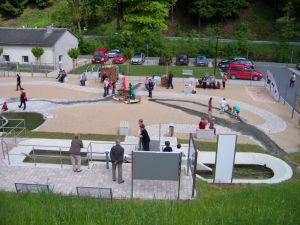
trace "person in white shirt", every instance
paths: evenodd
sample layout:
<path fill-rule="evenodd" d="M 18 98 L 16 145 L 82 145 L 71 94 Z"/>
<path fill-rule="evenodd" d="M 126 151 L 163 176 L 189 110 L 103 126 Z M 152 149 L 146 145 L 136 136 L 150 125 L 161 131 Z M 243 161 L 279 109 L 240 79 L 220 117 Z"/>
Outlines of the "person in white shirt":
<path fill-rule="evenodd" d="M 227 104 L 226 98 L 223 98 L 220 104 L 220 109 L 223 113 L 225 110 L 225 108 Z"/>

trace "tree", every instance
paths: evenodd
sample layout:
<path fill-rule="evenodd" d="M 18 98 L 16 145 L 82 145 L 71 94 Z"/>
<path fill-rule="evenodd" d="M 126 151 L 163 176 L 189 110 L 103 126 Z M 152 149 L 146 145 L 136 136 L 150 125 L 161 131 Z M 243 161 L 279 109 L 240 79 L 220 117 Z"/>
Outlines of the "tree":
<path fill-rule="evenodd" d="M 296 29 L 296 19 L 294 13 L 295 13 L 294 8 L 292 2 L 288 2 L 282 10 L 284 13 L 284 15 L 276 20 L 276 23 L 279 25 L 280 29 L 280 36 L 283 41 L 287 41 L 288 40 L 296 37 L 299 36 L 299 32 Z"/>
<path fill-rule="evenodd" d="M 145 1 L 132 0 L 130 7 L 128 7 L 125 13 L 124 19 L 125 27 L 126 31 L 132 34 L 140 33 L 141 34 L 147 35 L 154 32 L 162 32 L 167 30 L 167 26 L 165 23 L 165 19 L 168 15 L 168 6 L 167 2 L 161 1 L 149 1 L 143 2 Z"/>
<path fill-rule="evenodd" d="M 216 11 L 216 16 L 222 17 L 223 18 L 235 16 L 239 15 L 241 9 L 242 9 L 248 6 L 249 5 L 249 1 L 247 0 L 224 0 L 220 1 L 214 1 L 214 4 L 213 4 Z"/>
<path fill-rule="evenodd" d="M 41 8 L 45 8 L 46 7 L 50 4 L 50 0 L 35 0 L 37 6 Z"/>
<path fill-rule="evenodd" d="M 72 58 L 73 65 L 73 69 L 72 69 L 74 73 L 75 67 L 75 61 L 77 65 L 77 59 L 80 53 L 78 48 L 72 48 L 68 50 L 68 54 L 70 58 Z"/>
<path fill-rule="evenodd" d="M 20 15 L 23 11 L 23 9 L 28 2 L 28 0 L 0 0 L 0 10 L 4 12 L 6 15 L 11 16 L 15 16 Z"/>
<path fill-rule="evenodd" d="M 214 7 L 214 0 L 195 0 L 194 2 L 193 0 L 190 10 L 190 12 L 197 15 L 198 19 L 198 33 L 202 32 L 201 31 L 201 20 L 210 18 L 214 16 L 216 12 L 216 10 Z"/>
<path fill-rule="evenodd" d="M 37 65 L 39 60 L 40 62 L 40 59 L 44 52 L 43 48 L 39 47 L 34 47 L 34 49 L 33 47 L 31 51 L 32 53 L 36 59 L 36 60 Z"/>
<path fill-rule="evenodd" d="M 237 43 L 236 43 L 241 53 L 246 53 L 248 59 L 248 41 L 250 38 L 251 40 L 253 36 L 251 32 L 249 23 L 245 22 L 241 22 L 237 28 L 236 30 L 235 28 L 234 35 L 235 39 L 237 39 Z"/>

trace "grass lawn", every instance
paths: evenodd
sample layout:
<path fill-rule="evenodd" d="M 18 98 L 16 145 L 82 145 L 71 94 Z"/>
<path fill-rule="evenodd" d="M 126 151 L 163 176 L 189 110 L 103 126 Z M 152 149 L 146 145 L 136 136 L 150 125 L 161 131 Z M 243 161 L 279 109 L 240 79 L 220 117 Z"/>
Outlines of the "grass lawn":
<path fill-rule="evenodd" d="M 20 112 L 10 112 L 8 113 L 3 113 L 2 115 L 8 119 L 24 119 L 25 121 L 26 130 L 32 130 L 36 128 L 41 125 L 44 121 L 43 115 L 42 115 L 38 113 Z M 10 121 L 7 125 L 7 127 L 12 127 L 16 126 L 19 122 L 20 121 Z"/>
<path fill-rule="evenodd" d="M 151 224 L 155 225 L 166 224 L 174 225 L 191 224 L 200 225 L 205 224 L 210 225 L 214 224 L 235 225 L 239 224 L 244 225 L 252 224 L 259 225 L 279 225 L 283 224 L 288 225 L 299 225 L 300 217 L 299 211 L 300 207 L 300 175 L 298 171 L 292 180 L 281 184 L 271 185 L 210 185 L 204 182 L 198 180 L 196 185 L 197 191 L 197 195 L 196 200 L 190 201 L 158 201 L 154 200 L 150 201 L 140 200 L 115 200 L 111 201 L 88 198 L 79 198 L 75 196 L 67 196 L 43 193 L 39 194 L 31 194 L 27 193 L 23 194 L 0 192 L 0 214 L 1 224 L 6 225 L 44 225 L 48 224 L 69 225 L 82 225 L 111 224 L 120 225 Z"/>
<path fill-rule="evenodd" d="M 139 65 L 119 65 L 120 72 L 124 72 L 126 75 L 133 76 L 161 76 L 165 74 L 166 74 L 167 68 L 164 66 L 153 65 L 149 66 Z M 213 74 L 214 72 L 214 68 L 203 67 L 189 66 L 169 66 L 167 71 L 171 71 L 174 75 L 174 77 L 183 77 L 182 72 L 182 70 L 193 70 L 193 77 L 201 77 L 205 75 L 206 74 Z M 99 67 L 98 63 L 94 65 L 88 64 L 77 68 L 73 73 L 80 74 L 86 71 L 87 71 L 88 66 L 89 67 L 88 71 L 97 71 Z M 216 75 L 217 79 L 218 79 L 222 78 L 218 69 L 216 71 Z"/>

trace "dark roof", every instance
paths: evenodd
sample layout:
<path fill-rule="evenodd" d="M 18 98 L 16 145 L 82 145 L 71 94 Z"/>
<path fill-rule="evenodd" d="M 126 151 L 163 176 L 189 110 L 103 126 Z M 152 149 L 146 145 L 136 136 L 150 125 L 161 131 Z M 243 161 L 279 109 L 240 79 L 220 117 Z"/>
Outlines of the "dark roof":
<path fill-rule="evenodd" d="M 6 28 L 0 27 L 0 45 L 20 45 L 41 46 L 53 46 L 60 38 L 64 33 L 68 31 L 67 29 L 62 29 L 52 28 L 52 31 L 48 33 L 46 28 Z M 76 36 L 72 33 L 76 38 L 78 37 Z"/>

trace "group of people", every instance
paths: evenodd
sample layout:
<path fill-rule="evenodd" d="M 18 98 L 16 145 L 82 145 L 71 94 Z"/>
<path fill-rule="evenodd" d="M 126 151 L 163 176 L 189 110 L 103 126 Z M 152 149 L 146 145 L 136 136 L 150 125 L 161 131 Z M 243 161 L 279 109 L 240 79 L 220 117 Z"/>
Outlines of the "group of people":
<path fill-rule="evenodd" d="M 203 117 L 201 117 L 201 119 L 199 123 L 199 129 L 206 129 L 207 125 L 209 125 L 208 128 L 214 130 L 214 134 L 216 134 L 216 130 L 214 126 L 214 118 L 212 116 L 212 99 L 213 99 L 211 96 L 208 102 L 208 118 L 206 122 L 206 119 Z"/>
<path fill-rule="evenodd" d="M 110 153 L 110 158 L 112 166 L 112 181 L 116 181 L 120 184 L 125 182 L 124 181 L 122 175 L 122 165 L 124 161 L 124 148 L 120 145 L 120 141 L 116 139 L 115 145 L 111 148 Z M 71 145 L 69 151 L 70 158 L 72 165 L 73 171 L 76 172 L 80 172 L 82 171 L 81 166 L 81 158 L 80 153 L 81 155 L 81 150 L 83 147 L 83 143 L 81 139 L 79 134 L 75 134 L 75 135 L 72 141 L 71 140 Z M 118 170 L 118 179 L 116 179 L 116 170 Z"/>
<path fill-rule="evenodd" d="M 227 102 L 226 99 L 227 98 L 223 98 L 220 103 L 220 111 L 223 112 L 227 112 L 237 117 L 239 117 L 240 109 L 240 107 L 236 105 L 232 105 Z"/>
<path fill-rule="evenodd" d="M 221 84 L 219 80 L 216 80 L 215 76 L 213 75 L 209 76 L 205 75 L 203 77 L 198 80 L 198 85 L 200 88 L 204 88 L 204 89 L 208 88 L 215 89 L 219 89 L 221 88 Z M 222 86 L 224 90 L 227 81 L 227 77 L 224 73 L 222 76 Z"/>
<path fill-rule="evenodd" d="M 59 82 L 64 83 L 65 79 L 67 76 L 67 74 L 64 69 L 60 69 L 57 77 L 56 78 Z"/>

